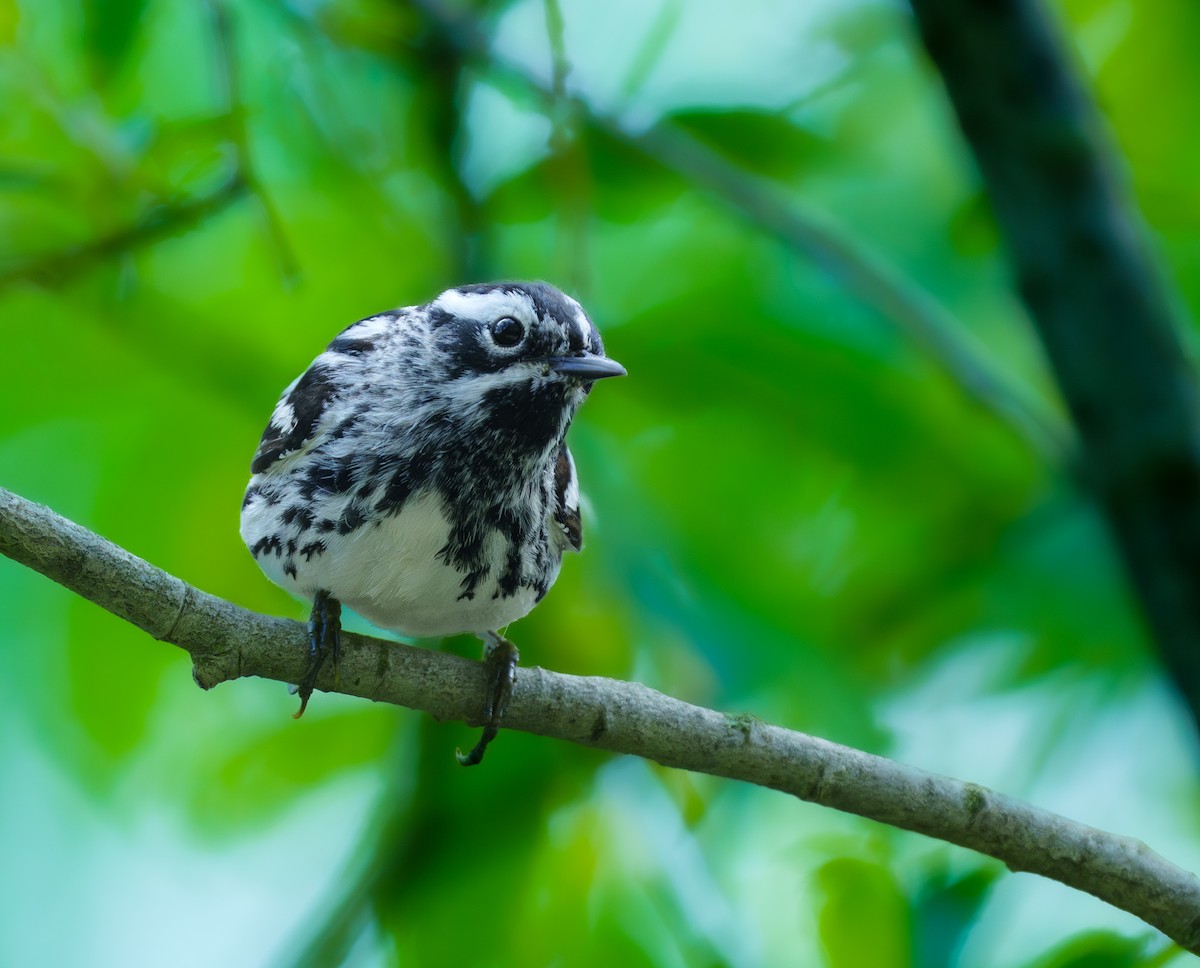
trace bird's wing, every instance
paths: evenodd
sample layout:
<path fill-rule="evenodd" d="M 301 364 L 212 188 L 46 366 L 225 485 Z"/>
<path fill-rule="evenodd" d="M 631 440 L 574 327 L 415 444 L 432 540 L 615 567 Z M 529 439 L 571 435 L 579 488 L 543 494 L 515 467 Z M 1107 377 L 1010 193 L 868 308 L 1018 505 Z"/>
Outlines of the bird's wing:
<path fill-rule="evenodd" d="M 556 457 L 554 481 L 555 485 L 555 505 L 553 515 L 554 520 L 561 529 L 568 546 L 577 551 L 582 547 L 582 525 L 579 504 L 579 494 L 574 461 L 566 445 L 561 444 Z"/>
<path fill-rule="evenodd" d="M 336 397 L 337 388 L 330 369 L 318 360 L 284 391 L 264 432 L 251 465 L 251 472 L 256 474 L 266 470 L 281 459 L 298 450 L 313 437 L 322 416 Z"/>

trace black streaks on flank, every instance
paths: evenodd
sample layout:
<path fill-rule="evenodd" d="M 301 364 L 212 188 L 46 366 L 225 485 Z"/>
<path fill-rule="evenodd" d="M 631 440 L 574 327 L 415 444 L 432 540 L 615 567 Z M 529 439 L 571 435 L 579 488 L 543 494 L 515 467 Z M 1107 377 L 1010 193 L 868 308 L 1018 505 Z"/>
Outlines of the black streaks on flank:
<path fill-rule="evenodd" d="M 311 437 L 322 414 L 336 396 L 336 390 L 326 366 L 313 364 L 300 378 L 287 396 L 287 401 L 292 410 L 291 426 L 281 427 L 272 422 L 267 424 L 251 467 L 251 473 L 259 473 L 267 469 L 277 460 L 298 449 Z"/>
<path fill-rule="evenodd" d="M 320 555 L 324 553 L 327 547 L 325 542 L 321 540 L 315 540 L 305 545 L 299 549 L 299 554 L 304 555 L 306 561 L 311 561 L 313 555 Z"/>
<path fill-rule="evenodd" d="M 294 579 L 298 577 L 297 569 L 293 560 L 289 559 L 285 564 L 283 568 L 284 574 Z"/>
<path fill-rule="evenodd" d="M 251 551 L 252 555 L 257 558 L 267 554 L 273 554 L 279 557 L 283 552 L 283 546 L 280 538 L 275 535 L 269 535 L 261 538 L 252 546 Z"/>
<path fill-rule="evenodd" d="M 506 558 L 504 569 L 499 578 L 497 585 L 497 590 L 493 597 L 504 598 L 513 596 L 521 585 L 521 558 L 519 548 L 510 544 Z"/>
<path fill-rule="evenodd" d="M 480 582 L 487 576 L 489 569 L 486 563 L 481 562 L 465 575 L 460 584 L 463 591 L 458 595 L 458 600 L 473 600 Z"/>
<path fill-rule="evenodd" d="M 300 485 L 301 496 L 306 500 L 312 500 L 319 491 L 328 494 L 342 494 L 351 491 L 356 483 L 353 467 L 353 457 L 345 456 L 316 463 L 311 467 Z"/>
<path fill-rule="evenodd" d="M 436 449 L 430 445 L 420 449 L 405 462 L 406 471 L 414 489 L 423 487 L 433 476 L 435 465 Z"/>
<path fill-rule="evenodd" d="M 504 509 L 496 517 L 494 525 L 507 540 L 508 546 L 502 571 L 498 579 L 494 598 L 505 598 L 514 595 L 522 583 L 522 557 L 521 552 L 529 536 L 522 524 L 519 516 L 512 509 Z"/>
<path fill-rule="evenodd" d="M 316 514 L 310 505 L 293 505 L 285 510 L 279 518 L 282 525 L 298 525 L 301 531 L 311 527 Z"/>
<path fill-rule="evenodd" d="M 383 494 L 374 506 L 376 511 L 387 514 L 394 514 L 399 512 L 411 494 L 413 489 L 412 483 L 406 471 L 403 469 L 396 472 L 389 481 Z"/>
<path fill-rule="evenodd" d="M 351 504 L 344 509 L 337 523 L 337 530 L 340 535 L 347 535 L 367 522 L 366 514 L 358 506 Z"/>
<path fill-rule="evenodd" d="M 431 447 L 423 447 L 404 461 L 398 460 L 378 468 L 381 476 L 390 471 L 386 486 L 374 506 L 375 511 L 386 514 L 397 514 L 414 492 L 424 487 L 432 478 L 435 468 L 435 450 Z"/>
<path fill-rule="evenodd" d="M 470 601 L 474 599 L 475 595 L 475 589 L 486 573 L 485 569 L 476 569 L 466 574 L 460 583 L 461 593 L 457 596 L 456 600 L 460 601 L 465 600 Z"/>
<path fill-rule="evenodd" d="M 281 503 L 281 497 L 276 487 L 267 486 L 263 487 L 253 486 L 247 489 L 242 504 L 243 510 L 256 500 L 260 501 L 268 507 L 272 507 Z"/>
<path fill-rule="evenodd" d="M 462 590 L 457 599 L 472 600 L 480 583 L 488 574 L 490 567 L 484 556 L 484 530 L 481 516 L 458 514 L 446 542 L 437 553 L 437 557 L 453 568 L 466 572 L 460 584 Z"/>
<path fill-rule="evenodd" d="M 348 417 L 340 422 L 328 432 L 327 439 L 332 440 L 336 440 L 345 436 L 359 421 L 360 414 L 357 412 L 354 416 Z"/>

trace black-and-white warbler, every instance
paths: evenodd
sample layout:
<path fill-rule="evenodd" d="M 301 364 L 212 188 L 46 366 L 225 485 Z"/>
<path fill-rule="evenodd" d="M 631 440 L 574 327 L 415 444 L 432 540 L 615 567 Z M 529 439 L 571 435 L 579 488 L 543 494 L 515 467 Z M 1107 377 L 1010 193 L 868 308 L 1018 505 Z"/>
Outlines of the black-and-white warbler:
<path fill-rule="evenodd" d="M 563 552 L 582 545 L 575 462 L 563 441 L 575 413 L 597 379 L 625 374 L 623 367 L 606 357 L 597 331 L 578 302 L 544 283 L 496 283 L 449 289 L 428 304 L 389 311 L 356 322 L 337 336 L 280 398 L 253 459 L 241 515 L 241 535 L 269 579 L 314 604 L 310 621 L 311 662 L 299 689 L 303 713 L 326 655 L 336 657 L 342 603 L 378 626 L 409 636 L 439 636 L 469 631 L 483 638 L 490 672 L 483 738 L 463 762 L 478 762 L 498 727 L 515 677 L 517 651 L 498 631 L 530 611 L 558 577 Z"/>

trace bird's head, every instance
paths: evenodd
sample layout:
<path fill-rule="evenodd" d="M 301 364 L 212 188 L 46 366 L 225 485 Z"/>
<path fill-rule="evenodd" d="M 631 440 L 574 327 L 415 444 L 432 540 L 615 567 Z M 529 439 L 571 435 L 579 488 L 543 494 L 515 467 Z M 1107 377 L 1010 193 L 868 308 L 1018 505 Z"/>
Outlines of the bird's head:
<path fill-rule="evenodd" d="M 475 426 L 491 429 L 518 444 L 526 443 L 540 449 L 561 438 L 575 411 L 597 379 L 625 375 L 625 368 L 605 355 L 600 335 L 578 302 L 548 284 L 519 282 L 471 285 L 445 291 L 427 306 L 431 345 L 444 394 L 459 404 L 459 412 L 473 413 Z"/>

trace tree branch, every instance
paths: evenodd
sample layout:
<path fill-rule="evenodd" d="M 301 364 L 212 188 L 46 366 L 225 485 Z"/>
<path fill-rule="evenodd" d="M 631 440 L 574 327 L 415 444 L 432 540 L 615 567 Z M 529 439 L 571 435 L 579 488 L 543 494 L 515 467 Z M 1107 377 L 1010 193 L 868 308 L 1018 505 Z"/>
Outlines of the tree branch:
<path fill-rule="evenodd" d="M 1099 499 L 1168 669 L 1200 724 L 1200 396 L 1178 336 L 1179 312 L 1148 251 L 1135 208 L 1118 185 L 1098 117 L 1075 76 L 1051 22 L 1038 0 L 911 0 L 924 43 L 940 73 L 987 186 L 1023 298 L 1036 325 L 1082 441 L 1084 477 Z"/>
<path fill-rule="evenodd" d="M 23 281 L 49 285 L 61 284 L 107 260 L 185 232 L 248 195 L 254 200 L 279 264 L 284 283 L 291 286 L 300 275 L 298 260 L 289 244 L 280 219 L 252 165 L 231 21 L 223 0 L 208 0 L 214 40 L 217 79 L 223 104 L 222 112 L 230 121 L 233 169 L 217 186 L 201 196 L 154 203 L 132 223 L 106 232 L 97 238 L 0 267 L 0 290 Z"/>
<path fill-rule="evenodd" d="M 535 667 L 522 667 L 504 726 L 592 747 L 649 758 L 664 765 L 745 781 L 975 850 L 1003 861 L 1010 869 L 1040 874 L 1091 894 L 1146 921 L 1189 950 L 1200 954 L 1200 881 L 1137 841 L 1092 828 L 991 790 L 761 722 L 752 716 L 731 716 L 676 700 L 636 683 L 562 675 Z M 205 689 L 244 675 L 298 682 L 308 661 L 307 633 L 300 622 L 262 616 L 200 591 L 44 507 L 0 488 L 0 553 L 34 569 L 151 634 L 191 653 L 195 680 Z M 486 680 L 482 664 L 452 655 L 346 633 L 336 678 L 331 671 L 319 680 L 318 688 L 423 710 L 438 719 L 479 723 Z"/>
<path fill-rule="evenodd" d="M 173 203 L 153 206 L 134 223 L 117 229 L 92 240 L 0 269 L 0 290 L 18 282 L 25 281 L 54 285 L 61 284 L 99 263 L 131 250 L 139 248 L 182 233 L 223 210 L 246 194 L 248 186 L 241 172 L 236 171 L 221 184 L 206 195 Z"/>
<path fill-rule="evenodd" d="M 267 237 L 274 251 L 282 280 L 287 287 L 294 287 L 301 275 L 299 260 L 289 242 L 282 220 L 257 174 L 250 151 L 246 108 L 244 103 L 241 73 L 237 55 L 233 22 L 225 0 L 206 0 L 212 32 L 218 86 L 225 113 L 231 120 L 231 139 L 236 169 L 247 190 L 254 200 Z"/>

